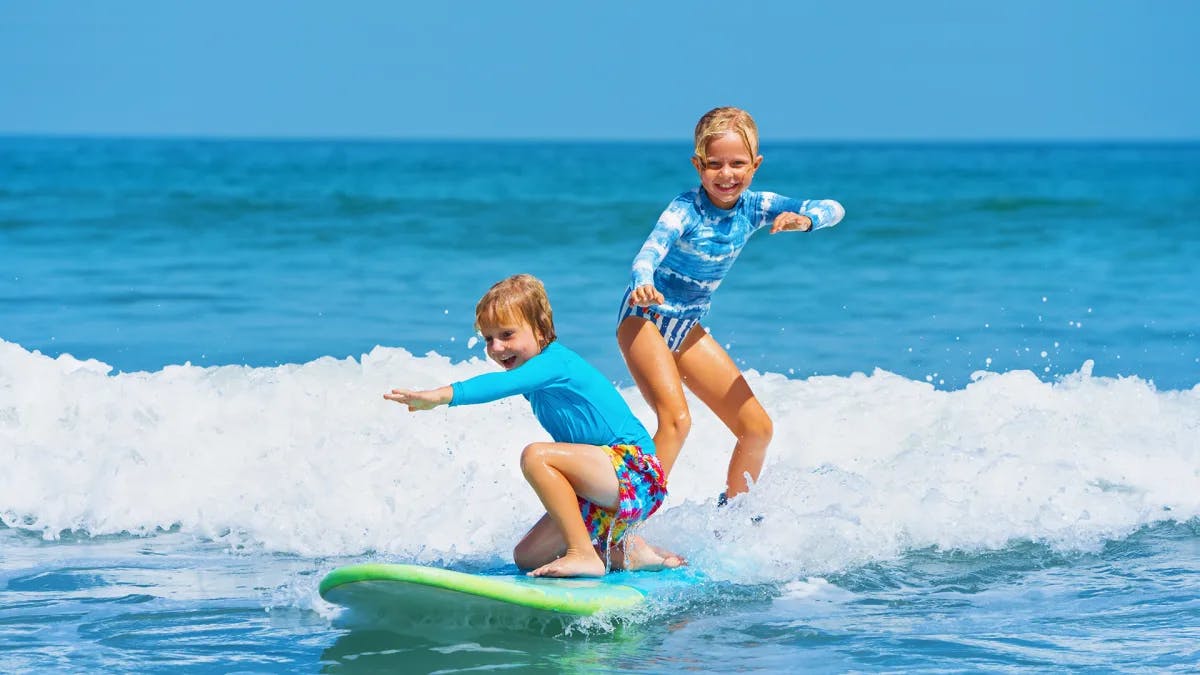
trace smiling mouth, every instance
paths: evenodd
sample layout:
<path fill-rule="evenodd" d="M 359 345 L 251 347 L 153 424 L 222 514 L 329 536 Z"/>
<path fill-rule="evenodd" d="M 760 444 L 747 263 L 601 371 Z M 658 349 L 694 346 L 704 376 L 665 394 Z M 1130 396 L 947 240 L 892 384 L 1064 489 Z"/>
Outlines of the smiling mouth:
<path fill-rule="evenodd" d="M 498 359 L 499 364 L 506 369 L 510 369 L 515 366 L 516 362 L 516 355 L 510 355 L 506 357 L 502 357 Z"/>

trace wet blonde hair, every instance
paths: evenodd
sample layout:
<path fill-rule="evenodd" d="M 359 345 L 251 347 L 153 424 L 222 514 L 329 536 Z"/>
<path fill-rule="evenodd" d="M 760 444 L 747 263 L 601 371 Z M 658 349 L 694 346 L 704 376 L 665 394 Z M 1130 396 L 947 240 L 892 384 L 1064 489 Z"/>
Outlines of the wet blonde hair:
<path fill-rule="evenodd" d="M 535 331 L 541 349 L 556 339 L 552 310 L 543 283 L 534 276 L 527 274 L 516 274 L 494 284 L 477 303 L 475 329 L 480 332 L 485 325 L 495 326 L 505 324 L 526 323 Z"/>
<path fill-rule="evenodd" d="M 756 124 L 749 113 L 736 107 L 717 107 L 702 115 L 695 128 L 695 155 L 703 163 L 707 163 L 707 146 L 709 141 L 728 132 L 734 132 L 741 137 L 752 158 L 758 156 L 758 132 Z"/>

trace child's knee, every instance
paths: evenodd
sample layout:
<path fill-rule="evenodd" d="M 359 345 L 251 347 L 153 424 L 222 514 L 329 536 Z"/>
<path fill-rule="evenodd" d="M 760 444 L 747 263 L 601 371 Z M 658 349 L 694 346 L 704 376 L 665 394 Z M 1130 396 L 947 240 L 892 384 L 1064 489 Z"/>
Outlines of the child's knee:
<path fill-rule="evenodd" d="M 550 446 L 546 443 L 537 442 L 527 445 L 523 450 L 520 457 L 520 463 L 522 471 L 526 476 L 534 468 L 545 465 L 547 457 L 547 451 Z"/>
<path fill-rule="evenodd" d="M 690 431 L 692 420 L 690 412 L 686 406 L 679 408 L 675 407 L 657 410 L 658 425 L 660 429 L 667 428 L 680 437 L 686 437 Z"/>
<path fill-rule="evenodd" d="M 512 553 L 514 564 L 521 569 L 533 569 L 540 566 L 539 561 L 534 555 L 530 547 L 523 541 L 515 546 Z"/>
<path fill-rule="evenodd" d="M 739 438 L 743 440 L 756 441 L 767 443 L 773 438 L 773 421 L 762 409 L 743 416 L 740 422 Z"/>
<path fill-rule="evenodd" d="M 512 552 L 514 564 L 520 569 L 524 570 L 535 569 L 555 559 L 559 555 L 543 549 L 534 543 L 523 540 L 516 545 Z"/>

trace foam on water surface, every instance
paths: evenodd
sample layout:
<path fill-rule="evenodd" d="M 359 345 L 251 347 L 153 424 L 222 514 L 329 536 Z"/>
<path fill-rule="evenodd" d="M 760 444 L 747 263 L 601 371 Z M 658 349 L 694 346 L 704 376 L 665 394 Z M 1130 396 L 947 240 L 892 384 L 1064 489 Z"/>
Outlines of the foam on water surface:
<path fill-rule="evenodd" d="M 507 563 L 512 545 L 542 511 L 518 469 L 519 449 L 545 436 L 522 399 L 511 399 L 486 405 L 412 413 L 381 398 L 390 387 L 430 387 L 492 370 L 493 365 L 379 347 L 357 360 L 327 358 L 270 368 L 170 366 L 158 371 L 113 374 L 105 364 L 64 355 L 54 359 L 0 342 L 0 462 L 0 515 L 6 524 L 56 538 L 67 532 L 149 534 L 169 529 L 254 550 L 309 556 L 382 556 L 420 563 L 492 565 Z M 962 390 L 948 391 L 886 372 L 800 379 L 750 371 L 747 377 L 775 419 L 775 436 L 760 484 L 724 509 L 714 507 L 733 438 L 711 414 L 696 404 L 693 430 L 671 480 L 671 497 L 643 531 L 655 542 L 680 551 L 714 577 L 745 583 L 785 581 L 826 574 L 928 547 L 985 551 L 1022 539 L 1069 551 L 1092 551 L 1145 525 L 1200 517 L 1200 426 L 1200 388 L 1165 392 L 1138 378 L 1092 377 L 1087 362 L 1077 373 L 1050 384 L 1025 371 L 980 374 Z M 621 392 L 650 429 L 654 422 L 635 388 Z"/>

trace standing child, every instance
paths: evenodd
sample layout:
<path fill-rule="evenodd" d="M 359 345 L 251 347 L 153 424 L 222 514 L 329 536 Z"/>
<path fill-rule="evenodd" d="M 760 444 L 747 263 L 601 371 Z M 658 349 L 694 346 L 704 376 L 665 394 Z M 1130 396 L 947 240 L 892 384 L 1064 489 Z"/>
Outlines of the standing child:
<path fill-rule="evenodd" d="M 547 511 L 514 548 L 514 562 L 533 576 L 602 576 L 607 569 L 592 541 L 611 557 L 614 568 L 643 569 L 679 566 L 683 560 L 631 536 L 627 546 L 616 547 L 635 526 L 655 512 L 666 497 L 666 480 L 648 433 L 610 382 L 579 356 L 556 341 L 552 311 L 542 282 L 522 273 L 495 284 L 476 305 L 476 328 L 485 339 L 487 354 L 506 371 L 486 374 L 429 391 L 394 389 L 383 397 L 408 406 L 409 411 L 428 410 L 447 403 L 452 406 L 483 403 L 522 393 L 530 403 L 536 417 L 554 440 L 526 445 L 521 456 L 521 469 Z"/>
<path fill-rule="evenodd" d="M 771 234 L 783 231 L 807 231 L 836 225 L 845 214 L 841 204 L 832 200 L 798 200 L 767 192 L 752 192 L 748 188 L 764 157 L 758 154 L 758 131 L 750 114 L 737 108 L 723 107 L 708 111 L 696 124 L 694 164 L 701 184 L 671 201 L 633 262 L 632 281 L 621 302 L 617 332 L 620 349 L 642 394 L 657 416 L 658 426 L 654 439 L 664 471 L 670 473 L 692 422 L 682 387 L 686 385 L 733 433 L 737 439 L 719 503 L 748 489 L 747 478 L 758 479 L 773 432 L 772 422 L 729 355 L 699 323 L 709 310 L 711 297 L 751 235 L 769 224 Z"/>

